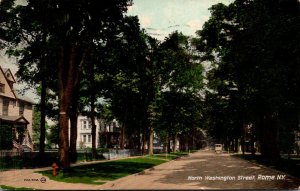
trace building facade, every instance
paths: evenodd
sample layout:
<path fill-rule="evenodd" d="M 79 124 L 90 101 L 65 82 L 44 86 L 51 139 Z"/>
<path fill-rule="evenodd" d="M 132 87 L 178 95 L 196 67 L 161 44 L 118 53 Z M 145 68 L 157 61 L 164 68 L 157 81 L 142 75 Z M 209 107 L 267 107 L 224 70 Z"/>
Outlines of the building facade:
<path fill-rule="evenodd" d="M 32 128 L 33 108 L 34 102 L 30 99 L 26 97 L 19 94 L 14 89 L 14 85 L 16 81 L 10 69 L 0 67 L 0 125 L 6 126 L 11 128 L 12 134 L 13 150 L 21 151 L 22 150 L 33 150 L 32 135 Z M 5 147 L 0 149 L 5 150 Z"/>
<path fill-rule="evenodd" d="M 91 132 L 92 124 L 90 118 L 89 118 L 86 116 L 78 116 L 77 123 L 77 148 L 80 149 L 88 148 L 92 148 L 92 136 Z M 95 120 L 96 130 L 96 147 L 98 147 L 98 143 L 99 135 L 98 137 L 99 127 L 99 123 L 97 119 Z"/>
<path fill-rule="evenodd" d="M 96 131 L 96 147 L 99 148 L 99 147 L 104 148 L 111 148 L 115 147 L 119 145 L 120 137 L 120 132 L 118 123 L 115 119 L 111 121 L 107 122 L 103 120 L 97 118 L 95 119 Z M 83 116 L 79 115 L 77 121 L 77 149 L 93 148 L 92 147 L 92 136 L 91 132 L 92 124 L 90 119 L 86 116 Z"/>

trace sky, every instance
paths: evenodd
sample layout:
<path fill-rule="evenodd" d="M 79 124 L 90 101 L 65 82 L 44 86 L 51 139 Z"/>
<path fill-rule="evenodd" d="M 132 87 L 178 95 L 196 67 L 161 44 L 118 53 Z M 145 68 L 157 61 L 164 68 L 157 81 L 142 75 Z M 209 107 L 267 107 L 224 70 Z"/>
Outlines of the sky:
<path fill-rule="evenodd" d="M 165 37 L 172 32 L 176 30 L 190 36 L 195 36 L 195 32 L 200 29 L 204 23 L 210 16 L 210 12 L 208 8 L 215 4 L 220 3 L 227 4 L 233 0 L 133 0 L 133 5 L 128 8 L 128 15 L 137 15 L 140 21 L 141 27 L 145 29 L 147 33 L 159 40 L 164 40 Z M 3 52 L 0 51 L 0 65 L 5 68 L 10 68 L 13 73 L 17 72 L 16 59 L 10 59 L 5 56 Z M 28 95 L 35 100 L 39 99 L 31 90 Z M 25 86 L 23 85 L 17 85 L 16 87 L 19 89 Z M 18 3 L 22 3 L 24 0 L 18 0 Z"/>
<path fill-rule="evenodd" d="M 128 15 L 138 15 L 140 22 L 142 28 L 146 29 L 147 33 L 156 38 L 162 40 L 172 32 L 176 30 L 190 36 L 195 36 L 195 31 L 200 30 L 204 22 L 208 20 L 210 16 L 210 12 L 208 8 L 215 4 L 220 3 L 228 4 L 232 0 L 133 0 L 133 4 L 128 10 Z"/>

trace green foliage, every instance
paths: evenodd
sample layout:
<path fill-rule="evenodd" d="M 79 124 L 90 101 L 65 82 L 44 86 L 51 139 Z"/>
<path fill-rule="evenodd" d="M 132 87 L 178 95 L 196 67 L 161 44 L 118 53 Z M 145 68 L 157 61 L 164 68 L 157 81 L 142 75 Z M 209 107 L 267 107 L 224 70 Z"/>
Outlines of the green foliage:
<path fill-rule="evenodd" d="M 59 141 L 59 127 L 56 123 L 56 125 L 49 126 L 49 130 L 50 130 L 49 134 L 47 136 L 47 140 L 48 140 L 50 144 L 58 145 Z"/>
<path fill-rule="evenodd" d="M 211 7 L 212 16 L 204 25 L 203 29 L 197 32 L 199 38 L 196 42 L 197 48 L 201 53 L 204 60 L 210 61 L 213 68 L 207 75 L 209 82 L 206 103 L 207 126 L 213 136 L 219 139 L 228 139 L 236 138 L 242 135 L 242 126 L 246 123 L 253 123 L 256 130 L 255 135 L 261 144 L 262 154 L 271 158 L 279 155 L 277 144 L 280 139 L 282 145 L 287 145 L 280 148 L 290 150 L 287 143 L 293 142 L 292 137 L 293 129 L 297 129 L 299 110 L 299 75 L 295 75 L 299 70 L 299 44 L 294 41 L 300 38 L 299 32 L 299 4 L 296 0 L 288 1 L 273 1 L 269 0 L 263 1 L 256 0 L 252 1 L 237 0 L 227 6 L 223 4 L 218 4 Z"/>
<path fill-rule="evenodd" d="M 160 45 L 158 55 L 158 61 L 160 65 L 160 88 L 153 106 L 153 122 L 155 129 L 160 137 L 165 140 L 166 137 L 172 135 L 188 133 L 192 129 L 200 126 L 201 112 L 201 102 L 202 102 L 200 94 L 204 86 L 203 81 L 204 77 L 203 75 L 204 69 L 201 63 L 199 63 L 198 57 L 191 39 L 176 31 L 173 33 Z"/>
<path fill-rule="evenodd" d="M 0 150 L 11 150 L 13 146 L 13 142 L 12 127 L 7 125 L 0 125 Z"/>
<path fill-rule="evenodd" d="M 0 189 L 7 190 L 36 190 L 36 189 L 24 187 L 15 187 L 3 185 L 0 185 Z"/>
<path fill-rule="evenodd" d="M 41 116 L 40 112 L 37 107 L 34 107 L 33 114 L 33 123 L 32 121 L 33 134 L 32 139 L 33 137 L 33 142 L 38 145 L 39 144 L 40 134 L 40 120 Z M 47 132 L 47 131 L 49 128 L 48 124 L 47 123 L 46 121 L 46 137 L 48 137 Z"/>

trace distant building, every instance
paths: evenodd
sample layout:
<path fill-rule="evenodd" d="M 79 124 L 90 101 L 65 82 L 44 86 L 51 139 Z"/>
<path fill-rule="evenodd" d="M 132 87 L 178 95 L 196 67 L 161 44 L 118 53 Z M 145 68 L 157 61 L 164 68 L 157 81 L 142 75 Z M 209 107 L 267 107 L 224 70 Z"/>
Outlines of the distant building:
<path fill-rule="evenodd" d="M 31 99 L 21 95 L 16 92 L 13 87 L 16 82 L 15 78 L 10 69 L 0 67 L 0 125 L 8 125 L 11 129 L 13 133 L 12 141 L 13 143 L 13 150 L 19 150 L 17 151 L 26 150 L 33 150 L 32 135 L 32 129 L 33 107 L 34 103 Z M 22 134 L 16 130 L 20 128 L 24 128 Z"/>
<path fill-rule="evenodd" d="M 101 147 L 112 148 L 118 146 L 120 143 L 120 131 L 118 123 L 115 119 L 111 121 L 107 122 L 103 120 L 97 118 L 95 119 L 96 131 L 96 146 L 97 148 Z M 92 140 L 91 127 L 92 127 L 91 123 L 91 119 L 86 116 L 78 116 L 77 125 L 77 149 L 92 148 Z"/>
<path fill-rule="evenodd" d="M 117 120 L 115 119 L 114 119 L 111 121 L 99 120 L 100 122 L 99 141 L 100 147 L 111 148 L 119 148 L 121 143 L 121 129 Z"/>
<path fill-rule="evenodd" d="M 92 136 L 91 132 L 92 124 L 90 118 L 89 118 L 85 116 L 78 116 L 77 123 L 77 148 L 81 149 L 86 148 L 92 148 Z M 98 144 L 98 141 L 99 123 L 97 119 L 95 119 L 96 131 L 96 148 Z"/>

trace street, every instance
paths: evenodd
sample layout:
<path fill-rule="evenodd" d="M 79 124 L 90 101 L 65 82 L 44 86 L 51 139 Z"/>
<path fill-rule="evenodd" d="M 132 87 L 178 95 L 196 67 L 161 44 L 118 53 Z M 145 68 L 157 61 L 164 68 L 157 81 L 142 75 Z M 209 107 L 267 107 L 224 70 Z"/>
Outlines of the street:
<path fill-rule="evenodd" d="M 299 188 L 300 184 L 300 180 L 295 178 L 285 176 L 285 174 L 266 167 L 256 165 L 251 163 L 231 156 L 227 154 L 216 154 L 211 151 L 200 151 L 189 155 L 189 157 L 185 157 L 157 166 L 152 169 L 148 170 L 143 174 L 133 175 L 105 184 L 102 188 L 109 189 L 179 189 L 261 189 L 292 189 Z"/>
<path fill-rule="evenodd" d="M 30 169 L 5 171 L 0 173 L 0 185 L 4 185 L 18 187 L 27 187 L 39 189 L 74 189 L 78 190 L 83 189 L 89 190 L 98 189 L 243 189 L 297 189 L 300 185 L 300 180 L 289 176 L 281 172 L 262 166 L 251 163 L 234 157 L 227 154 L 217 154 L 212 151 L 199 151 L 189 155 L 157 166 L 140 173 L 135 174 L 113 181 L 109 181 L 102 185 L 77 184 L 60 182 L 53 181 L 46 178 L 46 182 L 39 181 L 44 176 L 33 172 L 38 169 Z M 24 181 L 35 179 L 36 181 Z"/>

